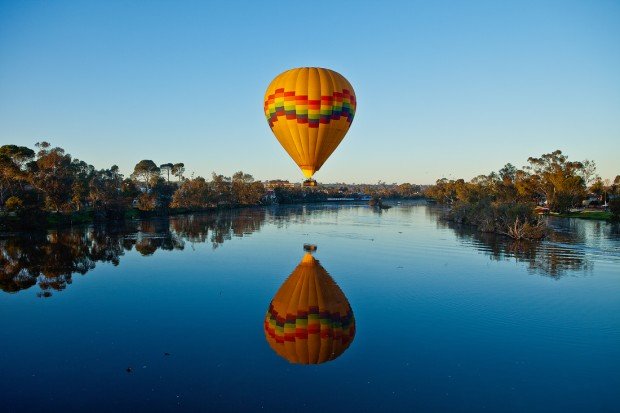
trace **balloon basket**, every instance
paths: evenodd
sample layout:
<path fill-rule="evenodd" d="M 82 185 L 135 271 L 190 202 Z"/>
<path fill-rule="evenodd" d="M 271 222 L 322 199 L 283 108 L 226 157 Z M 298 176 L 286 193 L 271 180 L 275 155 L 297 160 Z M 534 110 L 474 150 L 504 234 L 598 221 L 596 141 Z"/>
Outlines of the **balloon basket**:
<path fill-rule="evenodd" d="M 304 244 L 303 247 L 304 251 L 311 252 L 315 252 L 317 249 L 317 245 L 315 244 Z"/>
<path fill-rule="evenodd" d="M 315 180 L 311 179 L 308 179 L 304 181 L 303 184 L 304 187 L 315 187 L 317 186 L 317 182 Z"/>

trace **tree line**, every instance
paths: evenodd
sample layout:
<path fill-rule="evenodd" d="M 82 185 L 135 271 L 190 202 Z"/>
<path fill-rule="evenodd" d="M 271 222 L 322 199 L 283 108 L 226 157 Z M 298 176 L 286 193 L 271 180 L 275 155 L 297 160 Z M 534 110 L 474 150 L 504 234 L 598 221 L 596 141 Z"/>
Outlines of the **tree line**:
<path fill-rule="evenodd" d="M 84 220 L 95 218 L 119 219 L 137 212 L 195 211 L 204 209 L 256 205 L 271 203 L 301 203 L 326 201 L 330 197 L 347 197 L 365 195 L 387 198 L 414 198 L 422 196 L 421 186 L 407 183 L 399 184 L 389 184 L 379 181 L 376 185 L 356 184 L 333 184 L 310 188 L 294 187 L 283 185 L 268 193 L 261 181 L 256 181 L 252 175 L 240 171 L 229 177 L 214 172 L 210 178 L 185 176 L 185 166 L 183 162 L 158 164 L 148 159 L 138 161 L 129 177 L 123 176 L 116 165 L 101 170 L 79 159 L 73 157 L 60 147 L 54 147 L 47 142 L 36 143 L 34 150 L 24 146 L 10 145 L 0 146 L 0 219 L 8 213 L 23 218 L 60 218 L 70 216 L 72 220 L 83 216 Z"/>
<path fill-rule="evenodd" d="M 110 218 L 122 218 L 127 210 L 134 209 L 145 211 L 166 210 L 170 208 L 183 209 L 196 209 L 223 206 L 254 205 L 259 203 L 265 192 L 263 185 L 248 174 L 239 171 L 230 177 L 214 173 L 210 182 L 201 177 L 184 177 L 185 167 L 184 163 L 165 163 L 158 166 L 153 160 L 142 160 L 135 165 L 133 172 L 129 177 L 124 177 L 115 164 L 107 169 L 97 169 L 93 166 L 72 156 L 59 147 L 53 147 L 47 142 L 36 143 L 36 151 L 25 146 L 5 145 L 0 147 L 0 209 L 23 216 L 32 216 L 43 213 L 73 213 L 88 210 L 99 216 Z"/>
<path fill-rule="evenodd" d="M 590 193 L 605 199 L 615 217 L 619 214 L 620 200 L 620 175 L 616 176 L 614 181 L 604 180 L 596 174 L 596 165 L 592 160 L 572 161 L 559 150 L 537 157 L 529 157 L 527 165 L 519 169 L 509 163 L 497 172 L 478 176 L 469 181 L 463 179 L 449 180 L 444 178 L 437 180 L 435 185 L 428 187 L 425 192 L 427 196 L 439 202 L 451 205 L 449 219 L 478 226 L 482 231 L 504 233 L 515 238 L 538 238 L 544 236 L 541 223 L 534 211 L 536 207 L 546 207 L 551 213 L 568 213 L 572 208 L 580 207 Z"/>

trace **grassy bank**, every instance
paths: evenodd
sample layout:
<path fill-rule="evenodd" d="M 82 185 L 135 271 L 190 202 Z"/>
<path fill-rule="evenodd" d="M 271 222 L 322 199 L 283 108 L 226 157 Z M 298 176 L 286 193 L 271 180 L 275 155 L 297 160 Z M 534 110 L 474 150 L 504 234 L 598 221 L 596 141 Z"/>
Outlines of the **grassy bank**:
<path fill-rule="evenodd" d="M 553 216 L 565 218 L 575 218 L 593 220 L 610 220 L 612 217 L 612 213 L 604 211 L 584 211 L 580 212 L 575 212 L 560 214 L 556 213 L 552 213 L 549 215 Z"/>

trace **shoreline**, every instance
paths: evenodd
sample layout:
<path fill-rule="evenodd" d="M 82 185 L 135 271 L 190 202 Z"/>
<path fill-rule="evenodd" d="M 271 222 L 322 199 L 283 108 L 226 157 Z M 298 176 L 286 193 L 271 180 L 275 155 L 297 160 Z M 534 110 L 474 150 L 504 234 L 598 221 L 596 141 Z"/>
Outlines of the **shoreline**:
<path fill-rule="evenodd" d="M 134 209 L 124 211 L 122 217 L 108 218 L 100 218 L 91 210 L 68 214 L 58 213 L 43 213 L 39 215 L 26 217 L 6 216 L 0 217 L 0 234 L 19 231 L 44 230 L 70 227 L 76 225 L 107 224 L 129 221 L 167 218 L 178 216 L 257 208 L 267 208 L 277 206 L 294 206 L 323 204 L 330 205 L 368 205 L 366 201 L 328 201 L 300 202 L 258 205 L 241 205 L 226 207 L 215 207 L 196 209 L 185 209 L 181 208 L 164 211 L 141 211 Z M 593 211 L 591 212 L 576 212 L 563 214 L 555 213 L 546 214 L 546 216 L 557 218 L 570 218 L 611 222 L 612 214 L 606 211 Z M 427 198 L 395 198 L 385 200 L 396 204 L 402 201 L 426 201 L 430 205 Z"/>
<path fill-rule="evenodd" d="M 592 211 L 590 212 L 582 212 L 560 213 L 549 213 L 548 216 L 556 217 L 561 218 L 574 218 L 579 219 L 592 220 L 605 221 L 610 222 L 612 218 L 613 214 L 607 211 Z"/>
<path fill-rule="evenodd" d="M 127 221 L 166 218 L 177 216 L 235 210 L 259 208 L 266 208 L 276 206 L 291 206 L 324 204 L 329 205 L 368 205 L 367 201 L 358 200 L 348 201 L 322 200 L 318 201 L 283 203 L 259 205 L 239 205 L 223 207 L 214 207 L 195 209 L 180 208 L 156 211 L 142 211 L 135 209 L 123 211 L 122 216 L 110 218 L 96 216 L 95 211 L 91 210 L 69 213 L 70 214 L 45 212 L 25 217 L 11 216 L 0 216 L 0 233 L 35 230 L 41 230 L 72 227 L 70 226 L 79 225 L 104 224 Z M 423 198 L 398 198 L 387 200 L 396 202 L 425 200 Z"/>

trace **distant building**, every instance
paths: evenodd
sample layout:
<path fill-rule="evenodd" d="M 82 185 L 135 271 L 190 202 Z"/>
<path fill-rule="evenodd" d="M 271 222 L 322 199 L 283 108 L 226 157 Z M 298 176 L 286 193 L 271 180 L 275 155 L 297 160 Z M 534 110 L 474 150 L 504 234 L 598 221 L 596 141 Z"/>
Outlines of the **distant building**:
<path fill-rule="evenodd" d="M 263 183 L 266 189 L 271 190 L 278 187 L 289 188 L 294 188 L 300 185 L 298 184 L 289 182 L 288 180 L 271 180 L 263 182 Z"/>

